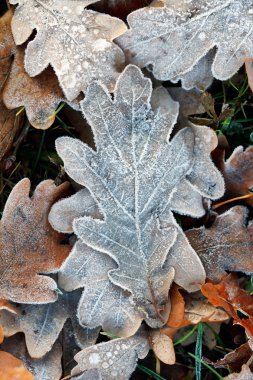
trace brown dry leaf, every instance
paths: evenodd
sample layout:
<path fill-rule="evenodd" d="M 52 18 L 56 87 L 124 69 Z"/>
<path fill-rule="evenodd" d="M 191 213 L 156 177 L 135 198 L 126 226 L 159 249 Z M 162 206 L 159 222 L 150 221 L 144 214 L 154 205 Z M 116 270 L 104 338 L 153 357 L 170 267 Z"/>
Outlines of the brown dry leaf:
<path fill-rule="evenodd" d="M 237 278 L 235 274 L 230 274 L 225 276 L 222 281 L 218 284 L 207 283 L 203 285 L 201 289 L 203 294 L 208 298 L 209 302 L 213 305 L 217 307 L 221 307 L 234 319 L 234 323 L 243 326 L 245 329 L 248 337 L 251 339 L 253 338 L 253 296 L 247 293 L 242 289 L 239 286 Z M 241 319 L 238 315 L 238 312 L 242 313 L 246 317 Z"/>
<path fill-rule="evenodd" d="M 183 296 L 182 295 L 179 290 L 179 286 L 175 284 L 173 284 L 170 290 L 171 310 L 168 321 L 167 320 L 167 325 L 171 327 L 176 328 L 180 327 L 181 324 L 184 318 L 185 305 L 185 301 Z"/>
<path fill-rule="evenodd" d="M 249 58 L 245 60 L 246 73 L 247 73 L 248 78 L 248 82 L 251 89 L 253 92 L 253 58 Z"/>
<path fill-rule="evenodd" d="M 252 373 L 248 365 L 243 365 L 242 369 L 240 373 L 234 373 L 229 375 L 224 378 L 224 380 L 252 380 L 253 378 L 253 371 Z"/>
<path fill-rule="evenodd" d="M 219 154 L 216 158 L 216 163 L 224 178 L 226 191 L 224 197 L 219 200 L 220 203 L 224 200 L 246 195 L 250 193 L 250 189 L 253 188 L 253 147 L 251 146 L 244 150 L 242 146 L 238 146 L 233 152 L 231 156 L 225 162 L 225 151 L 220 150 Z M 249 205 L 253 206 L 253 197 L 245 199 L 245 200 Z"/>
<path fill-rule="evenodd" d="M 68 182 L 58 187 L 55 186 L 53 181 L 49 180 L 44 181 L 39 184 L 34 192 L 33 196 L 29 198 L 30 187 L 30 183 L 29 179 L 25 178 L 18 183 L 13 189 L 6 203 L 2 218 L 0 224 L 0 255 L 1 259 L 0 270 L 0 298 L 6 300 L 10 300 L 14 302 L 29 303 L 43 303 L 52 302 L 57 299 L 57 286 L 54 280 L 47 276 L 41 275 L 37 273 L 48 273 L 57 270 L 68 255 L 70 251 L 70 246 L 60 244 L 63 235 L 58 233 L 53 230 L 48 221 L 48 214 L 51 207 L 54 202 L 66 194 L 68 187 Z"/>
<path fill-rule="evenodd" d="M 49 66 L 42 74 L 32 79 L 26 72 L 24 68 L 24 57 L 25 47 L 16 47 L 12 35 L 11 28 L 12 12 L 10 9 L 0 20 L 0 57 L 8 57 L 8 61 L 4 60 L 5 69 L 0 71 L 5 72 L 4 80 L 1 86 L 4 105 L 10 110 L 20 107 L 25 107 L 28 119 L 33 127 L 40 129 L 47 129 L 52 125 L 55 119 L 54 113 L 60 103 L 66 100 L 60 87 L 57 79 L 53 71 Z M 0 111 L 3 118 L 13 114 L 14 121 L 16 112 L 5 110 L 0 108 Z M 77 103 L 70 102 L 70 105 L 77 109 Z M 4 130 L 7 132 L 10 127 L 6 126 Z M 14 61 L 12 57 L 14 54 Z"/>
<path fill-rule="evenodd" d="M 100 0 L 97 5 L 96 3 L 92 8 L 102 12 L 107 13 L 113 16 L 123 19 L 125 19 L 127 15 L 131 13 L 133 11 L 144 6 L 148 5 L 153 0 Z"/>
<path fill-rule="evenodd" d="M 11 111 L 6 108 L 3 102 L 3 88 L 11 68 L 12 60 L 12 39 L 9 28 L 11 17 L 11 13 L 7 12 L 0 20 L 0 162 L 10 149 L 11 149 L 13 141 L 17 133 L 21 126 L 22 120 L 21 116 L 16 117 L 16 111 Z"/>
<path fill-rule="evenodd" d="M 191 245 L 199 256 L 206 271 L 208 280 L 215 282 L 219 282 L 227 271 L 240 271 L 246 273 L 253 273 L 253 267 L 252 251 L 253 247 L 253 225 L 251 224 L 247 226 L 246 221 L 248 213 L 247 208 L 242 206 L 235 206 L 225 213 L 218 216 L 213 224 L 210 228 L 205 228 L 203 227 L 190 230 L 186 232 L 186 235 L 189 240 Z"/>
<path fill-rule="evenodd" d="M 212 366 L 213 364 L 215 368 L 226 368 L 231 370 L 234 372 L 240 372 L 242 365 L 247 363 L 249 359 L 250 359 L 252 355 L 252 351 L 250 347 L 248 342 L 243 344 L 239 347 L 233 351 L 227 354 L 221 359 L 215 362 L 211 362 Z M 250 366 L 252 370 L 253 368 L 253 364 Z"/>
<path fill-rule="evenodd" d="M 8 353 L 3 351 L 0 351 L 0 376 L 1 380 L 35 380 L 33 375 L 25 368 L 20 360 Z"/>
<path fill-rule="evenodd" d="M 162 362 L 166 364 L 171 365 L 175 364 L 176 358 L 174 349 L 173 340 L 168 336 L 157 330 L 153 330 L 155 331 L 151 331 L 150 342 L 151 347 L 157 358 Z"/>

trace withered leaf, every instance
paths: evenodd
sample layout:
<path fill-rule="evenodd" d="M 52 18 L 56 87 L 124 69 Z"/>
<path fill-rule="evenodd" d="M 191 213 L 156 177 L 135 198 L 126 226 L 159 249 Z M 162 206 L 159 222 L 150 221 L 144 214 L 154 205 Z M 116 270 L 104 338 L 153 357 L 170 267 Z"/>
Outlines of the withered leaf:
<path fill-rule="evenodd" d="M 248 365 L 243 365 L 240 373 L 234 373 L 229 375 L 224 378 L 224 380 L 252 380 L 253 378 L 253 371 L 252 373 Z"/>
<path fill-rule="evenodd" d="M 212 75 L 219 80 L 226 80 L 232 77 L 244 63 L 245 59 L 253 57 L 253 47 L 252 40 L 253 32 L 252 25 L 253 17 L 251 0 L 240 0 L 236 1 L 230 0 L 223 1 L 217 0 L 194 0 L 190 1 L 176 0 L 159 0 L 160 6 L 151 6 L 136 11 L 128 16 L 129 31 L 116 40 L 127 53 L 131 62 L 141 67 L 151 65 L 154 76 L 161 80 L 169 80 L 191 71 L 202 58 L 215 47 L 217 48 L 212 65 Z"/>
<path fill-rule="evenodd" d="M 58 296 L 58 300 L 56 302 L 43 305 L 13 304 L 17 312 L 16 314 L 5 311 L 1 311 L 0 316 L 0 322 L 3 326 L 4 334 L 7 337 L 14 335 L 18 332 L 22 332 L 25 334 L 27 350 L 32 358 L 40 358 L 50 351 L 52 347 L 59 335 L 67 319 L 71 319 L 75 337 L 80 348 L 84 348 L 96 342 L 97 336 L 100 330 L 90 330 L 83 328 L 80 326 L 76 316 L 77 303 L 80 297 L 80 291 L 76 292 L 68 293 L 64 293 Z"/>
<path fill-rule="evenodd" d="M 21 126 L 22 117 L 20 116 L 16 117 L 16 111 L 8 110 L 4 104 L 3 99 L 3 89 L 11 69 L 12 59 L 12 38 L 9 27 L 11 18 L 11 12 L 7 12 L 4 16 L 0 18 L 0 161 L 8 152 L 11 148 L 14 139 Z"/>
<path fill-rule="evenodd" d="M 209 282 L 203 285 L 201 289 L 203 294 L 207 297 L 210 303 L 217 307 L 221 307 L 234 319 L 234 323 L 238 324 L 244 327 L 249 338 L 253 340 L 253 296 L 247 293 L 239 286 L 237 278 L 235 274 L 230 274 L 225 276 L 222 281 L 217 284 L 213 284 Z M 238 311 L 245 316 L 241 318 L 238 314 Z"/>
<path fill-rule="evenodd" d="M 27 45 L 25 60 L 25 68 L 29 75 L 33 77 L 45 70 L 49 64 L 53 67 L 65 94 L 67 98 L 71 101 L 77 97 L 81 91 L 85 91 L 89 83 L 95 79 L 101 79 L 112 90 L 117 77 L 124 64 L 124 55 L 121 49 L 111 41 L 126 31 L 124 22 L 108 15 L 85 9 L 89 5 L 98 1 L 96 0 L 80 0 L 76 1 L 64 0 L 64 6 L 57 0 L 42 0 L 38 2 L 33 0 L 10 0 L 10 4 L 18 4 L 12 22 L 12 32 L 17 45 L 24 44 L 36 28 L 37 33 L 34 39 Z"/>
<path fill-rule="evenodd" d="M 210 159 L 210 151 L 216 146 L 217 140 L 213 132 L 207 128 L 193 126 L 182 130 L 169 142 L 169 136 L 178 116 L 178 105 L 169 98 L 161 98 L 158 91 L 154 92 L 152 99 L 155 108 L 151 110 L 149 101 L 152 93 L 151 83 L 136 66 L 129 65 L 119 78 L 113 101 L 104 86 L 96 82 L 89 87 L 86 97 L 82 104 L 84 114 L 93 129 L 97 151 L 93 150 L 78 140 L 66 137 L 58 139 L 56 143 L 58 153 L 64 161 L 66 172 L 78 183 L 88 188 L 105 217 L 103 220 L 85 216 L 74 220 L 73 227 L 76 234 L 83 242 L 92 248 L 104 253 L 104 260 L 113 259 L 117 268 L 108 271 L 109 278 L 112 283 L 131 293 L 131 302 L 146 314 L 153 326 L 160 326 L 166 322 L 169 313 L 168 302 L 168 291 L 175 272 L 175 282 L 190 291 L 198 290 L 205 277 L 199 258 L 190 246 L 181 229 L 177 224 L 171 212 L 172 210 L 194 216 L 203 216 L 202 195 L 211 198 L 218 198 L 223 192 L 223 180 Z M 73 262 L 80 260 L 80 253 L 70 255 Z M 49 218 L 54 226 L 54 208 Z"/>
<path fill-rule="evenodd" d="M 141 332 L 132 337 L 126 338 L 114 339 L 108 342 L 101 343 L 83 350 L 78 353 L 74 358 L 78 364 L 72 371 L 73 379 L 78 380 L 101 380 L 99 379 L 108 380 L 116 379 L 119 380 L 125 380 L 129 379 L 137 364 L 137 360 L 145 358 L 150 348 L 146 332 Z"/>
<path fill-rule="evenodd" d="M 53 347 L 51 351 L 42 358 L 38 359 L 34 359 L 30 357 L 27 351 L 24 338 L 22 334 L 17 334 L 9 338 L 5 339 L 4 343 L 1 346 L 1 348 L 10 353 L 21 360 L 26 368 L 28 370 L 35 376 L 31 379 L 38 380 L 60 380 L 62 373 L 62 367 L 61 363 L 62 351 L 61 345 L 57 342 Z M 25 378 L 21 380 L 29 380 L 29 378 Z M 5 380 L 10 380 L 9 378 Z"/>
<path fill-rule="evenodd" d="M 162 362 L 166 364 L 171 365 L 175 364 L 176 358 L 174 349 L 173 340 L 168 336 L 162 333 L 162 331 L 154 330 L 152 331 L 151 331 L 149 340 L 152 349 L 157 358 Z"/>
<path fill-rule="evenodd" d="M 226 354 L 222 359 L 215 361 L 217 362 L 212 363 L 213 366 L 217 368 L 227 368 L 235 372 L 240 372 L 242 365 L 247 363 L 249 359 L 250 359 L 252 355 L 252 351 L 250 347 L 248 342 L 243 344 L 233 351 Z M 251 363 L 251 369 L 253 369 L 253 365 Z"/>
<path fill-rule="evenodd" d="M 0 20 L 0 56 L 7 57 L 4 61 L 5 67 L 2 74 L 4 79 L 1 86 L 1 92 L 4 104 L 9 109 L 1 111 L 0 117 L 6 118 L 17 113 L 16 108 L 25 106 L 27 116 L 30 122 L 35 128 L 42 129 L 47 129 L 52 125 L 55 119 L 54 113 L 60 102 L 66 101 L 53 70 L 49 67 L 40 75 L 35 78 L 31 78 L 26 72 L 24 66 L 24 46 L 20 47 L 16 47 L 12 36 L 11 27 L 11 21 L 13 14 L 10 9 Z M 10 135 L 13 128 L 6 126 L 1 133 Z M 75 108 L 78 108 L 77 103 L 71 102 L 70 105 Z M 18 117 L 14 122 L 18 123 Z M 9 111 L 15 109 L 15 112 Z"/>
<path fill-rule="evenodd" d="M 224 177 L 226 190 L 225 195 L 223 199 L 229 199 L 250 194 L 250 191 L 253 187 L 253 148 L 251 146 L 244 150 L 242 146 L 238 146 L 233 152 L 231 156 L 225 161 L 225 151 L 220 150 L 219 154 L 216 158 L 216 162 L 219 169 Z M 250 197 L 243 200 L 252 206 L 253 204 L 253 198 Z"/>
<path fill-rule="evenodd" d="M 14 187 L 6 203 L 0 225 L 0 298 L 15 302 L 28 303 L 39 303 L 54 302 L 57 298 L 57 286 L 54 280 L 38 273 L 47 273 L 56 271 L 67 256 L 70 250 L 70 246 L 60 244 L 62 235 L 53 230 L 48 221 L 48 213 L 53 203 L 65 194 L 68 187 L 67 182 L 57 188 L 51 180 L 42 181 L 37 187 L 32 197 L 29 197 L 30 187 L 30 181 L 27 179 L 23 179 Z"/>
<path fill-rule="evenodd" d="M 219 282 L 227 271 L 238 271 L 246 273 L 253 273 L 253 267 L 252 253 L 253 243 L 253 226 L 251 222 L 247 227 L 247 218 L 248 212 L 246 207 L 240 206 L 235 206 L 228 211 L 218 216 L 211 227 L 207 228 L 203 227 L 190 230 L 186 232 L 186 235 L 189 240 L 191 245 L 199 256 L 206 271 L 207 277 L 211 282 Z"/>
<path fill-rule="evenodd" d="M 12 355 L 6 352 L 2 351 L 0 351 L 0 376 L 1 380 L 16 380 L 14 379 L 23 380 L 35 380 L 34 376 L 26 369 L 22 363 L 23 362 Z"/>

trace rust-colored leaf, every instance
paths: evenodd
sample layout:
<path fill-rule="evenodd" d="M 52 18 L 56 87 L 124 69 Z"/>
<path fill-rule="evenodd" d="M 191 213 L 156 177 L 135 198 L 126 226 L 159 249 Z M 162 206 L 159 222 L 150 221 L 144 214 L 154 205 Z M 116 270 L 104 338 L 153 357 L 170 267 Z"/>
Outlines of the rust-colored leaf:
<path fill-rule="evenodd" d="M 211 362 L 211 364 L 215 366 L 217 368 L 226 368 L 235 372 L 240 372 L 242 365 L 247 363 L 251 357 L 252 355 L 252 351 L 250 347 L 248 342 L 243 344 L 233 351 L 227 354 L 221 359 L 215 362 Z M 250 367 L 253 369 L 253 362 Z"/>
<path fill-rule="evenodd" d="M 0 351 L 0 376 L 1 380 L 34 380 L 34 376 L 25 368 L 20 360 L 8 353 L 3 351 Z"/>
<path fill-rule="evenodd" d="M 3 342 L 4 338 L 4 331 L 2 326 L 0 324 L 0 344 Z"/>
<path fill-rule="evenodd" d="M 234 323 L 240 325 L 244 327 L 249 338 L 252 339 L 253 337 L 253 296 L 247 293 L 239 286 L 237 278 L 235 274 L 230 274 L 225 276 L 219 284 L 207 283 L 202 286 L 202 292 L 208 299 L 211 304 L 217 307 L 221 307 L 234 319 Z M 238 316 L 242 313 L 243 317 Z"/>
<path fill-rule="evenodd" d="M 218 216 L 213 224 L 210 228 L 205 228 L 203 227 L 190 230 L 186 232 L 186 235 L 189 240 L 191 245 L 198 254 L 206 271 L 207 279 L 213 282 L 219 282 L 227 271 L 240 271 L 246 273 L 253 272 L 253 262 L 252 258 L 253 240 L 253 225 L 251 224 L 247 226 L 246 222 L 248 213 L 247 208 L 242 206 L 235 206 L 225 213 Z"/>
<path fill-rule="evenodd" d="M 1 259 L 0 270 L 0 298 L 6 300 L 10 300 L 14 302 L 29 303 L 41 303 L 52 302 L 57 299 L 57 295 L 56 291 L 57 287 L 55 281 L 48 276 L 44 276 L 38 273 L 48 273 L 57 270 L 70 251 L 69 245 L 61 245 L 60 242 L 63 236 L 52 229 L 48 221 L 48 213 L 53 203 L 65 194 L 68 187 L 67 182 L 57 188 L 51 180 L 42 181 L 37 187 L 32 197 L 29 197 L 30 187 L 30 181 L 27 179 L 23 179 L 14 187 L 6 203 L 2 219 L 0 223 L 0 255 Z"/>
<path fill-rule="evenodd" d="M 176 285 L 174 283 L 170 291 L 171 306 L 171 310 L 169 318 L 167 322 L 168 326 L 176 328 L 180 326 L 184 318 L 185 302 L 183 297 L 179 290 L 179 287 Z"/>

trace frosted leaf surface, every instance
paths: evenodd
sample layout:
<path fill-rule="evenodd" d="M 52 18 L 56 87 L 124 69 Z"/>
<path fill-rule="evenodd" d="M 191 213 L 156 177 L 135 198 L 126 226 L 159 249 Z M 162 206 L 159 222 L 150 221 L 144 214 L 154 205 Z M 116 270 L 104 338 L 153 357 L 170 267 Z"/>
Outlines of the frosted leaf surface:
<path fill-rule="evenodd" d="M 80 347 L 82 348 L 95 343 L 98 334 L 98 330 L 88 330 L 80 327 L 76 316 L 77 306 L 80 296 L 80 291 L 72 293 L 65 293 L 59 296 L 57 302 L 41 305 L 13 304 L 18 314 L 11 313 L 7 311 L 1 311 L 0 318 L 0 322 L 3 326 L 5 336 L 11 336 L 19 332 L 24 332 L 26 339 L 26 346 L 31 357 L 38 358 L 43 356 L 50 351 L 52 347 L 59 335 L 63 327 L 66 320 L 70 318 L 75 332 L 76 339 Z"/>
<path fill-rule="evenodd" d="M 120 46 L 126 51 L 129 61 L 141 67 L 150 66 L 155 77 L 161 80 L 169 80 L 180 77 L 193 69 L 203 57 L 215 47 L 217 50 L 212 65 L 212 75 L 219 80 L 226 80 L 234 75 L 244 63 L 246 57 L 253 57 L 253 7 L 252 0 L 228 0 L 224 1 L 216 0 L 207 1 L 203 0 L 191 0 L 186 2 L 182 0 L 163 0 L 160 6 L 146 7 L 136 11 L 128 16 L 129 31 L 117 39 Z"/>
<path fill-rule="evenodd" d="M 22 334 L 17 334 L 9 338 L 5 339 L 4 343 L 1 346 L 1 348 L 10 353 L 21 360 L 26 368 L 33 374 L 36 380 L 57 380 L 61 379 L 62 371 L 61 359 L 62 357 L 62 349 L 60 343 L 56 342 L 51 351 L 42 358 L 34 359 L 30 357 L 27 351 L 25 342 L 24 338 Z"/>
<path fill-rule="evenodd" d="M 38 185 L 31 198 L 29 195 L 31 185 L 29 179 L 25 178 L 16 184 L 6 202 L 2 218 L 0 224 L 0 299 L 10 300 L 14 302 L 23 303 L 35 303 L 39 304 L 43 303 L 52 302 L 57 299 L 57 285 L 53 279 L 48 276 L 42 274 L 56 271 L 61 265 L 68 255 L 70 251 L 70 246 L 61 244 L 63 236 L 52 229 L 48 221 L 48 214 L 53 203 L 66 194 L 69 185 L 66 183 L 56 187 L 53 181 L 49 180 L 43 181 Z"/>
<path fill-rule="evenodd" d="M 187 90 L 191 89 L 196 88 L 202 91 L 208 88 L 213 82 L 212 67 L 213 60 L 215 56 L 215 50 L 212 50 L 209 52 L 197 62 L 191 70 L 177 77 L 171 79 L 172 82 L 175 83 L 181 80 L 182 87 Z"/>
<path fill-rule="evenodd" d="M 84 217 L 73 220 L 74 231 L 81 240 L 90 247 L 112 258 L 118 267 L 109 271 L 108 275 L 112 283 L 131 293 L 132 300 L 138 309 L 142 309 L 150 318 L 157 320 L 157 326 L 164 324 L 169 313 L 165 306 L 168 302 L 168 291 L 173 277 L 172 268 L 175 273 L 175 281 L 189 291 L 197 290 L 205 278 L 205 273 L 198 257 L 189 244 L 180 228 L 176 223 L 171 210 L 190 215 L 203 215 L 204 211 L 196 208 L 189 195 L 183 200 L 187 188 L 192 194 L 202 195 L 214 199 L 223 195 L 223 180 L 210 159 L 210 152 L 217 144 L 216 136 L 211 129 L 193 126 L 182 130 L 169 142 L 169 136 L 177 118 L 178 109 L 172 99 L 168 105 L 156 96 L 156 108 L 152 110 L 150 106 L 152 91 L 150 79 L 145 79 L 139 68 L 129 65 L 118 79 L 113 101 L 104 86 L 96 82 L 90 85 L 85 99 L 82 103 L 83 112 L 93 130 L 97 151 L 93 150 L 79 140 L 66 137 L 58 139 L 56 143 L 58 153 L 64 161 L 66 172 L 78 183 L 88 188 L 104 216 L 104 220 Z"/>
<path fill-rule="evenodd" d="M 112 90 L 118 75 L 124 64 L 124 55 L 120 48 L 111 41 L 126 31 L 126 27 L 123 21 L 104 14 L 85 9 L 85 7 L 97 1 L 69 0 L 60 1 L 56 0 L 11 0 L 10 4 L 18 4 L 12 22 L 12 31 L 16 44 L 23 44 L 31 35 L 35 28 L 37 33 L 34 39 L 27 45 L 25 60 L 25 67 L 29 75 L 33 77 L 41 73 L 50 64 L 54 69 L 66 97 L 70 100 L 75 99 L 81 91 L 85 91 L 88 84 L 95 79 L 101 79 Z"/>
<path fill-rule="evenodd" d="M 125 380 L 129 379 L 137 364 L 137 360 L 145 358 L 150 348 L 147 336 L 143 331 L 129 338 L 114 339 L 110 341 L 93 346 L 83 350 L 74 357 L 78 364 L 72 371 L 75 380 L 90 380 L 91 378 L 95 380 Z"/>

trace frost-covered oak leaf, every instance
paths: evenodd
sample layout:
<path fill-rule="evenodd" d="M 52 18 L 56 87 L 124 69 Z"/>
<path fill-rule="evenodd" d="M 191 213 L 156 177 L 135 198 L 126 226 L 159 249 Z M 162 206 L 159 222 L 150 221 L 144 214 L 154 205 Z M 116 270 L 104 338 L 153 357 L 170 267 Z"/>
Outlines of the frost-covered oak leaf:
<path fill-rule="evenodd" d="M 90 85 L 85 99 L 82 103 L 83 112 L 91 126 L 95 137 L 96 147 L 95 151 L 79 140 L 66 137 L 58 139 L 56 143 L 58 153 L 64 161 L 66 172 L 78 183 L 88 188 L 104 216 L 104 220 L 85 216 L 74 220 L 74 231 L 83 242 L 93 249 L 103 253 L 105 261 L 107 256 L 114 261 L 118 268 L 109 270 L 108 275 L 111 282 L 131 294 L 131 300 L 138 310 L 142 310 L 148 318 L 153 320 L 152 326 L 160 326 L 165 323 L 168 317 L 168 293 L 173 277 L 175 282 L 190 291 L 196 291 L 205 278 L 205 273 L 199 259 L 172 215 L 172 211 L 193 216 L 203 216 L 202 196 L 214 199 L 223 195 L 223 180 L 211 161 L 210 152 L 217 144 L 215 133 L 207 128 L 194 126 L 182 130 L 169 142 L 169 137 L 178 115 L 178 104 L 158 90 L 154 92 L 151 100 L 152 90 L 151 81 L 145 78 L 138 67 L 130 65 L 124 71 L 118 80 L 113 100 L 104 86 L 97 82 Z M 80 253 L 72 253 L 72 259 L 80 260 Z M 151 110 L 150 99 L 153 105 Z"/>
<path fill-rule="evenodd" d="M 78 353 L 74 358 L 78 365 L 72 370 L 71 375 L 73 376 L 73 380 L 91 380 L 89 379 L 98 380 L 102 379 L 105 380 L 111 380 L 115 379 L 120 380 L 125 380 L 129 379 L 137 364 L 137 360 L 145 358 L 150 348 L 148 337 L 148 334 L 144 331 L 140 331 L 135 336 L 127 338 L 114 339 L 108 342 L 101 343 L 85 349 Z"/>
<path fill-rule="evenodd" d="M 70 246 L 60 244 L 63 236 L 52 229 L 47 219 L 49 210 L 54 202 L 65 195 L 68 187 L 66 183 L 57 188 L 51 180 L 43 181 L 38 185 L 31 198 L 29 197 L 30 187 L 30 180 L 26 178 L 19 182 L 13 189 L 6 203 L 0 225 L 0 299 L 10 300 L 14 302 L 23 303 L 43 303 L 52 302 L 57 299 L 57 285 L 54 280 L 47 276 L 40 274 L 56 271 L 67 256 L 70 250 Z"/>
<path fill-rule="evenodd" d="M 18 128 L 18 122 L 22 115 L 16 118 L 17 108 L 24 107 L 29 121 L 33 127 L 40 129 L 47 129 L 54 123 L 55 117 L 55 111 L 59 104 L 66 99 L 60 87 L 56 76 L 50 67 L 46 69 L 43 73 L 33 78 L 28 75 L 24 68 L 24 56 L 25 46 L 17 47 L 13 39 L 11 29 L 11 21 L 13 13 L 10 9 L 0 20 L 0 88 L 0 99 L 3 99 L 3 106 L 0 102 L 0 122 L 2 125 L 0 131 L 0 147 L 3 144 L 10 146 Z M 73 108 L 78 109 L 78 102 L 68 102 Z M 1 149 L 0 158 L 2 154 L 2 149 Z M 4 121 L 9 119 L 9 122 Z"/>
<path fill-rule="evenodd" d="M 23 44 L 32 34 L 35 29 L 37 33 L 35 37 L 27 46 L 25 60 L 25 68 L 29 75 L 33 77 L 41 73 L 50 64 L 54 69 L 64 92 L 69 101 L 75 99 L 81 91 L 85 91 L 88 84 L 95 79 L 101 79 L 111 90 L 114 86 L 116 79 L 124 64 L 124 55 L 121 49 L 111 41 L 126 31 L 126 26 L 122 20 L 84 8 L 99 0 L 10 0 L 10 4 L 18 4 L 12 20 L 12 32 L 17 45 Z"/>
<path fill-rule="evenodd" d="M 253 224 L 247 222 L 248 212 L 246 207 L 238 206 L 231 208 L 225 213 L 218 216 L 212 226 L 208 228 L 203 227 L 192 229 L 185 233 L 195 251 L 197 252 L 206 271 L 207 279 L 215 283 L 220 281 L 227 271 L 236 272 L 253 273 L 252 247 L 253 243 Z"/>
<path fill-rule="evenodd" d="M 78 303 L 80 296 L 80 291 L 69 293 L 64 293 L 58 296 L 58 300 L 55 302 L 42 305 L 13 304 L 17 314 L 6 311 L 1 311 L 0 316 L 0 322 L 3 326 L 4 334 L 7 337 L 11 336 L 19 332 L 23 332 L 25 336 L 27 349 L 31 357 L 35 358 L 39 358 L 43 356 L 51 350 L 59 335 L 67 319 L 71 319 L 72 326 L 74 331 L 74 335 L 79 347 L 84 348 L 95 343 L 99 332 L 99 330 L 89 330 L 80 326 L 76 316 L 77 303 Z"/>
<path fill-rule="evenodd" d="M 216 46 L 216 53 L 212 65 L 212 75 L 219 80 L 226 80 L 234 75 L 244 63 L 246 58 L 253 58 L 253 7 L 252 0 L 227 0 L 223 1 L 217 0 L 192 0 L 188 1 L 178 0 L 162 0 L 156 5 L 143 8 L 134 12 L 128 16 L 129 31 L 117 39 L 118 44 L 126 51 L 130 62 L 142 67 L 147 66 L 151 67 L 155 77 L 161 80 L 170 80 L 176 78 L 181 78 L 182 74 L 190 72 L 201 59 Z"/>

